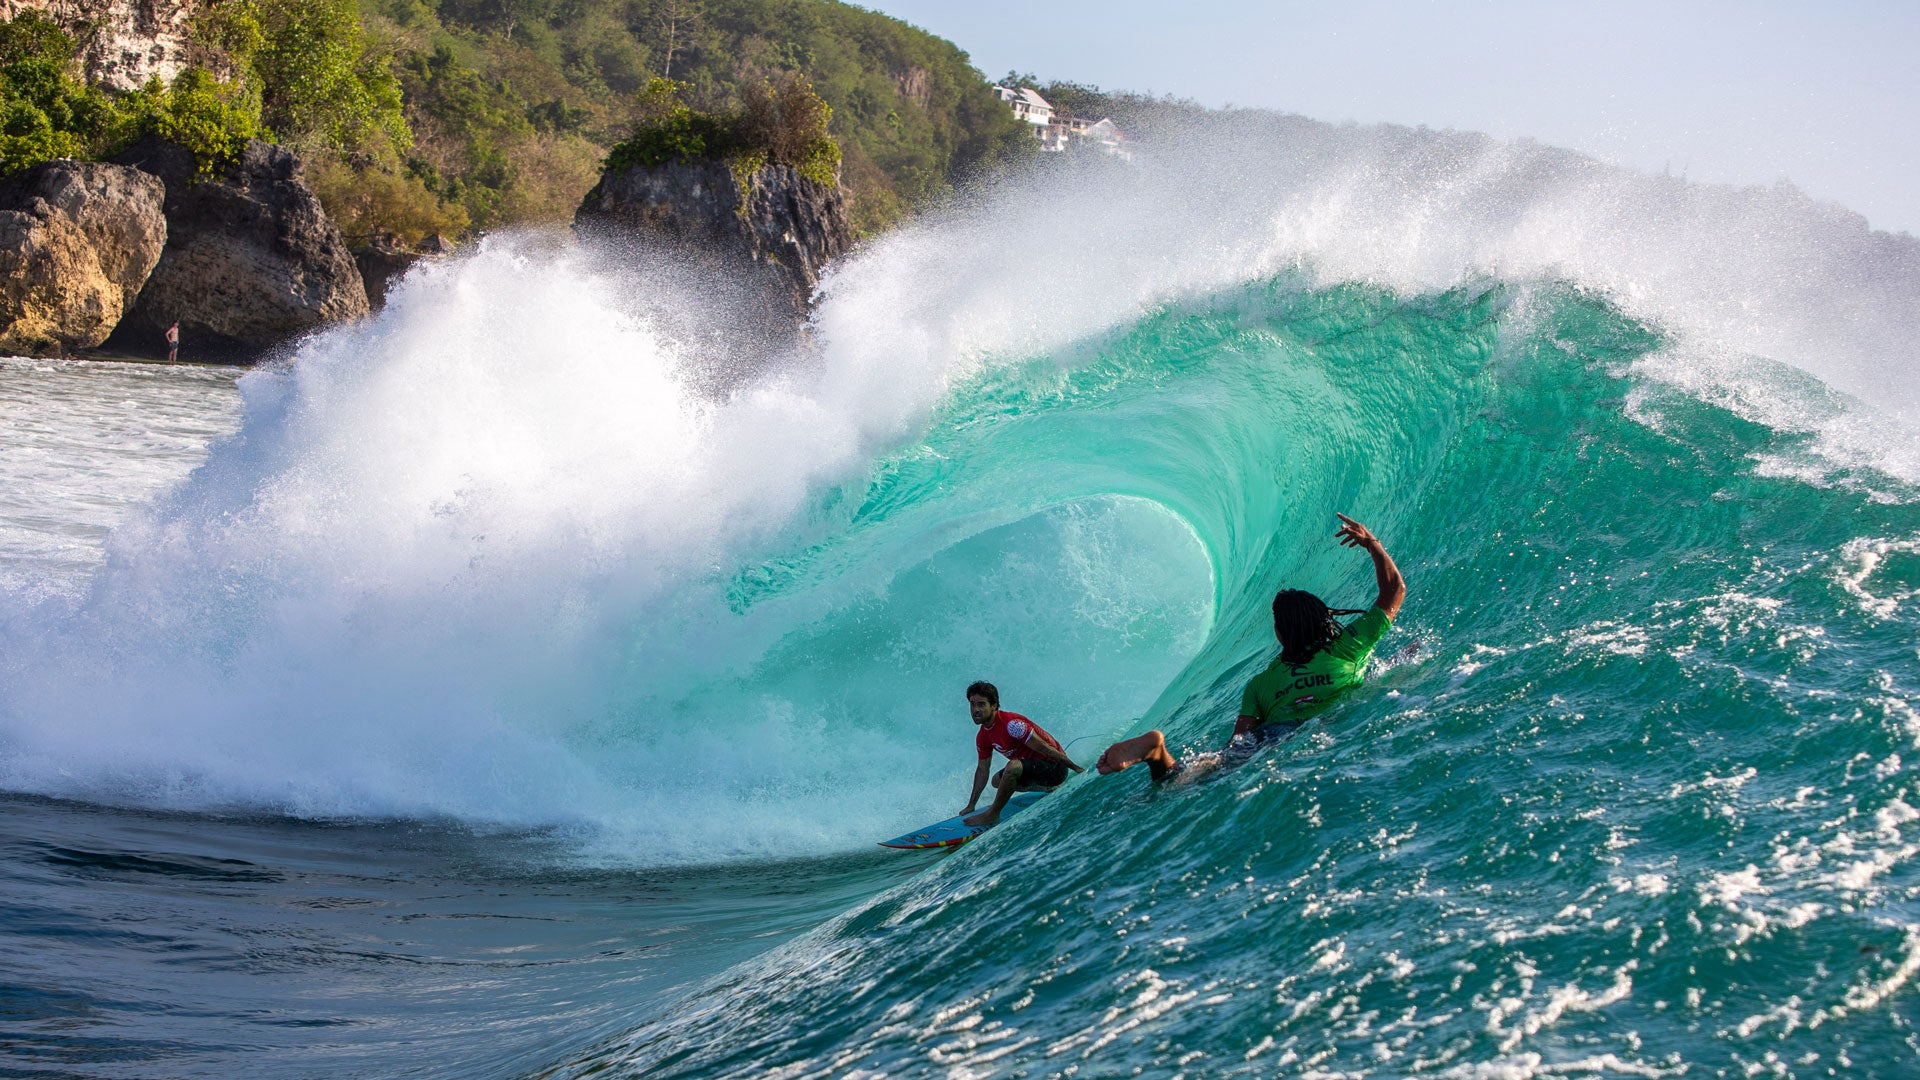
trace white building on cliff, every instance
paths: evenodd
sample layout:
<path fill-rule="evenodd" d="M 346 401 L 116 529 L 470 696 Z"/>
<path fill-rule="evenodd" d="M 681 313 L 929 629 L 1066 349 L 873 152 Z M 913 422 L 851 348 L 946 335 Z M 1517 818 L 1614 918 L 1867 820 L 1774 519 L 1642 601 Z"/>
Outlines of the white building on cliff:
<path fill-rule="evenodd" d="M 1032 88 L 1012 88 L 996 85 L 991 87 L 1003 101 L 1008 103 L 1016 117 L 1042 130 L 1053 122 L 1054 107 Z"/>
<path fill-rule="evenodd" d="M 1093 149 L 1128 162 L 1132 159 L 1132 149 L 1124 132 L 1109 118 L 1094 120 L 1059 114 L 1051 103 L 1031 88 L 1017 88 L 995 85 L 992 90 L 1009 105 L 1017 118 L 1030 125 L 1044 152 L 1062 152 L 1072 149 Z"/>

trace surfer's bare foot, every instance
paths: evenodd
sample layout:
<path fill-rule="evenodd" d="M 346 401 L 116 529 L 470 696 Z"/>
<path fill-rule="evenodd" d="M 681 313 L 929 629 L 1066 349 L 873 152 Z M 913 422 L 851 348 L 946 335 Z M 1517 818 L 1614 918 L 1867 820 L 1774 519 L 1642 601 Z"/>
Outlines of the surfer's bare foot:
<path fill-rule="evenodd" d="M 1147 763 L 1156 781 L 1164 778 L 1177 768 L 1179 762 L 1166 750 L 1163 733 L 1155 729 L 1143 735 L 1115 743 L 1103 752 L 1096 765 L 1098 772 L 1105 774 L 1120 772 L 1142 762 Z"/>
<path fill-rule="evenodd" d="M 971 826 L 990 826 L 998 823 L 1000 814 L 996 811 L 990 808 L 968 817 L 963 818 L 964 823 Z"/>

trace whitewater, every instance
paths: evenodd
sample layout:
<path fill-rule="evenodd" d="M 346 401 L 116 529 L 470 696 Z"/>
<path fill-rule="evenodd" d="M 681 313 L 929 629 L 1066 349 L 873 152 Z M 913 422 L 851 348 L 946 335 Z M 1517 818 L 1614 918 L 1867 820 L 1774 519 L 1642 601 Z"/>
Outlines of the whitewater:
<path fill-rule="evenodd" d="M 706 318 L 714 287 L 671 266 L 541 233 L 502 235 L 407 277 L 378 317 L 311 337 L 252 372 L 0 360 L 0 787 L 6 791 L 0 934 L 10 1074 L 114 1076 L 1905 1076 L 1916 1067 L 1920 933 L 1920 634 L 1920 243 L 1791 189 L 1701 185 L 1481 136 L 1234 114 L 1150 146 L 1137 163 L 1056 167 L 976 190 L 861 249 L 828 276 L 807 343 L 743 367 Z M 1154 790 L 1142 772 L 1084 777 L 952 856 L 879 851 L 873 842 L 958 810 L 974 767 L 963 687 L 985 677 L 1088 764 L 1108 741 L 1157 727 L 1185 754 L 1222 744 L 1246 680 L 1276 653 L 1266 606 L 1281 586 L 1360 608 L 1373 594 L 1368 561 L 1332 543 L 1338 510 L 1372 526 L 1406 572 L 1410 597 L 1363 689 L 1291 740 L 1205 782 Z"/>

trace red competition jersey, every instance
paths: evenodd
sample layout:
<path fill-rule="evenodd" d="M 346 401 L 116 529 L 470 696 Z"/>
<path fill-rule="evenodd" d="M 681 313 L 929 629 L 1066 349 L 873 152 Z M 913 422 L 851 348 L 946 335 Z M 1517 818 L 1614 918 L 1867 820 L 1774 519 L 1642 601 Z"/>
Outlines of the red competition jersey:
<path fill-rule="evenodd" d="M 998 711 L 992 720 L 979 728 L 976 738 L 976 746 L 981 760 L 988 760 L 995 749 L 1011 760 L 1025 760 L 1040 759 L 1045 756 L 1027 746 L 1026 741 L 1030 733 L 1037 733 L 1042 741 L 1057 750 L 1062 750 L 1057 740 L 1028 717 L 1002 709 Z"/>

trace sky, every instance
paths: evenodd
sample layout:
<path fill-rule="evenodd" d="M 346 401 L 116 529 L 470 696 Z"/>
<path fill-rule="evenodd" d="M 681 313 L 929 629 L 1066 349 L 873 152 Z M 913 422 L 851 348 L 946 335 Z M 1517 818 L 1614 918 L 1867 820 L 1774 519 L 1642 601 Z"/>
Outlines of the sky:
<path fill-rule="evenodd" d="M 1117 0 L 856 0 L 956 42 L 991 79 L 1013 70 L 1100 86 L 1192 98 L 1203 104 L 1266 107 L 1329 121 L 1386 122 L 1477 131 L 1508 139 L 1528 136 L 1613 163 L 1702 181 L 1765 185 L 1787 180 L 1812 196 L 1859 211 L 1874 228 L 1920 234 L 1920 3 L 1859 0 L 1789 3 L 1766 0 L 1589 0 L 1583 4 L 1550 0 L 1316 0 L 1188 0 L 1181 4 Z"/>

